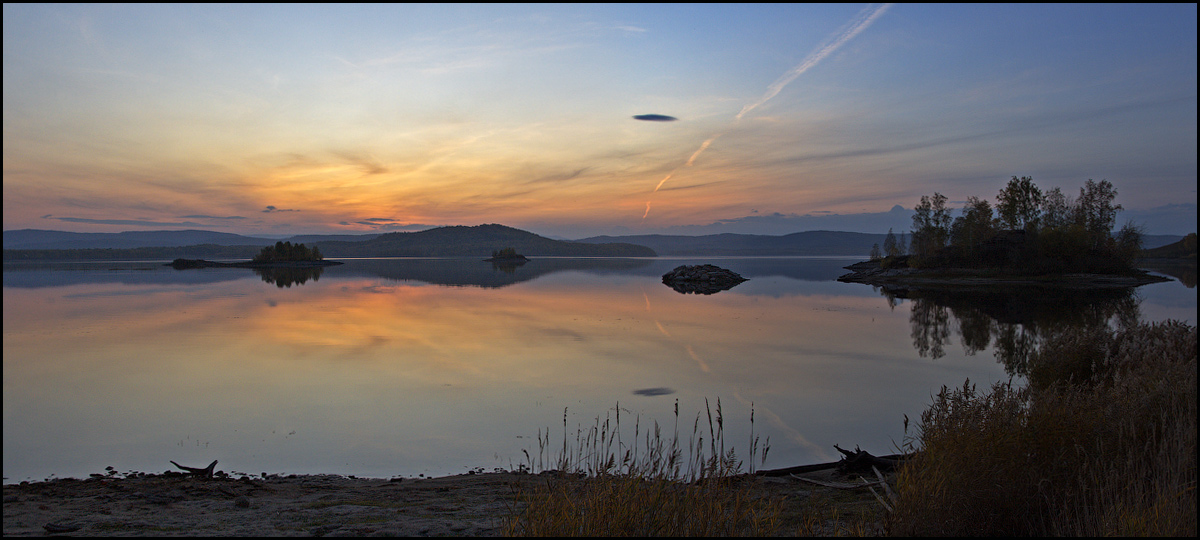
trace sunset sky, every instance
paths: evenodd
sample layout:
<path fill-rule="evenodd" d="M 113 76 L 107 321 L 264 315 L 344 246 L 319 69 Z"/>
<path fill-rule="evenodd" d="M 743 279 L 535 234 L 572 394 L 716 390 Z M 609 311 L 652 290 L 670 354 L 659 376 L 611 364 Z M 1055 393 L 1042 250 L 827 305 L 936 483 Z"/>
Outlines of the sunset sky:
<path fill-rule="evenodd" d="M 940 191 L 958 208 L 969 195 L 992 199 L 1012 176 L 1031 176 L 1039 186 L 1075 194 L 1087 179 L 1112 181 L 1126 210 L 1117 220 L 1133 219 L 1155 235 L 1195 231 L 1197 191 L 1197 5 L 708 5 L 3 5 L 3 227 L 93 232 L 200 229 L 256 235 L 409 231 L 437 226 L 499 223 L 554 237 L 577 238 L 600 234 L 786 233 L 816 229 L 886 232 L 888 226 L 906 230 L 919 197 Z"/>

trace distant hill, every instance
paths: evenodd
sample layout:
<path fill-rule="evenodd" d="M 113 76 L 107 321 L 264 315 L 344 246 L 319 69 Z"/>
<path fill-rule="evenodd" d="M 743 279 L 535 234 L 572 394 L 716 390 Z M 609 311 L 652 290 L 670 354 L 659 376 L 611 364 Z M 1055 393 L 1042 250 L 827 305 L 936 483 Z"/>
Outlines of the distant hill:
<path fill-rule="evenodd" d="M 1197 233 L 1192 233 L 1178 241 L 1170 244 L 1153 248 L 1143 250 L 1142 257 L 1149 259 L 1178 259 L 1196 261 L 1197 257 Z"/>
<path fill-rule="evenodd" d="M 426 231 L 367 235 L 367 240 L 354 241 L 338 240 L 323 240 L 321 235 L 292 237 L 311 240 L 306 245 L 318 247 L 326 258 L 353 257 L 451 257 L 468 256 L 489 257 L 494 251 L 510 247 L 525 255 L 537 256 L 616 257 L 654 257 L 657 253 L 644 246 L 621 243 L 581 243 L 549 239 L 523 230 L 492 224 L 492 225 L 440 227 Z M 276 240 L 210 232 L 225 241 L 236 242 L 229 245 L 205 244 L 181 246 L 175 243 L 194 237 L 188 235 L 157 237 L 167 246 L 105 247 L 127 238 L 118 236 L 76 238 L 78 248 L 12 248 L 9 244 L 9 232 L 5 232 L 4 260 L 135 260 L 189 258 L 249 258 L 257 254 L 261 247 L 274 244 Z M 12 231 L 14 245 L 35 246 L 71 237 L 42 234 L 56 231 Z M 85 233 L 57 233 L 74 236 Z M 334 238 L 343 238 L 347 235 L 329 235 Z M 206 231 L 177 231 L 187 233 Z"/>
<path fill-rule="evenodd" d="M 90 260 L 123 261 L 189 259 L 249 259 L 258 254 L 263 246 L 247 245 L 226 246 L 210 244 L 188 246 L 120 248 L 52 249 L 3 249 L 3 261 L 79 261 Z"/>
<path fill-rule="evenodd" d="M 577 242 L 623 242 L 643 245 L 652 248 L 661 256 L 721 255 L 730 256 L 867 256 L 875 244 L 883 245 L 886 235 L 848 232 L 824 231 L 808 231 L 779 236 L 736 234 L 731 233 L 699 236 L 646 235 L 624 236 L 601 236 L 582 239 Z"/>
<path fill-rule="evenodd" d="M 151 247 L 172 247 L 208 244 L 227 246 L 244 245 L 264 246 L 275 243 L 274 239 L 249 237 L 235 234 L 200 230 L 162 231 L 134 231 L 115 233 L 83 233 L 29 229 L 3 231 L 3 249 L 87 249 L 104 248 L 121 249 Z"/>
<path fill-rule="evenodd" d="M 883 245 L 885 235 L 834 231 L 808 231 L 779 236 L 736 234 L 720 234 L 699 236 L 667 235 L 599 236 L 572 241 L 552 239 L 514 228 L 494 225 L 441 227 L 418 232 L 350 235 L 300 235 L 289 237 L 287 241 L 319 246 L 325 257 L 423 256 L 489 256 L 493 250 L 511 247 L 528 256 L 715 256 L 867 256 L 874 244 Z M 261 247 L 274 244 L 277 239 L 198 230 L 107 233 L 85 233 L 24 229 L 3 232 L 4 259 L 8 260 L 98 259 L 250 258 Z M 1148 250 L 1180 241 L 1184 237 L 1167 235 L 1145 235 L 1143 245 Z"/>
<path fill-rule="evenodd" d="M 1143 250 L 1148 250 L 1172 244 L 1183 240 L 1187 237 L 1176 235 L 1142 235 L 1142 242 Z"/>
<path fill-rule="evenodd" d="M 284 241 L 288 241 L 294 244 L 301 243 L 311 245 L 318 242 L 335 241 L 362 242 L 376 238 L 385 233 L 369 233 L 367 234 L 353 234 L 305 235 L 297 235 L 282 239 Z"/>
<path fill-rule="evenodd" d="M 526 256 L 637 257 L 652 257 L 656 255 L 654 250 L 643 245 L 617 242 L 590 242 L 586 243 L 555 240 L 540 236 L 530 232 L 496 224 L 441 227 L 418 232 L 402 232 L 382 234 L 373 239 L 362 242 L 324 241 L 315 243 L 326 257 L 444 257 L 467 256 L 490 257 L 493 251 L 509 247 Z"/>
<path fill-rule="evenodd" d="M 22 229 L 3 232 L 3 249 L 37 249 L 41 250 L 72 249 L 128 249 L 133 248 L 193 246 L 207 244 L 225 246 L 251 245 L 260 247 L 273 244 L 279 239 L 200 230 L 162 231 L 134 231 L 115 233 L 82 233 L 46 230 Z M 296 235 L 280 240 L 309 244 L 322 241 L 364 241 L 378 237 L 381 233 L 367 234 Z"/>
<path fill-rule="evenodd" d="M 741 234 L 730 233 L 698 236 L 664 235 L 600 236 L 581 239 L 576 242 L 622 242 L 642 245 L 652 248 L 661 256 L 694 256 L 698 255 L 735 256 L 868 256 L 875 244 L 883 245 L 887 234 L 878 234 L 830 231 L 807 231 L 778 236 Z M 1183 237 L 1167 235 L 1145 235 L 1142 244 L 1148 249 L 1178 241 Z M 895 232 L 898 238 L 901 232 Z"/>

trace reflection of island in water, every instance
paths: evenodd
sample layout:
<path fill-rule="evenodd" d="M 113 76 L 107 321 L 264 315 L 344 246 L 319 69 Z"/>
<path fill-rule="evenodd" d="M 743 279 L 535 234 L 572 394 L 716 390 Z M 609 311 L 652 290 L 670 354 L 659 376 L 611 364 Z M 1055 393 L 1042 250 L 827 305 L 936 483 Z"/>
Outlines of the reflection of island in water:
<path fill-rule="evenodd" d="M 417 281 L 435 285 L 456 286 L 476 286 L 486 288 L 497 288 L 535 279 L 549 274 L 566 271 L 578 271 L 594 273 L 626 273 L 632 270 L 650 265 L 654 261 L 643 259 L 600 258 L 536 258 L 521 264 L 508 264 L 504 262 L 484 262 L 477 259 L 371 259 L 353 260 L 336 271 L 339 276 L 358 275 L 383 278 L 400 281 Z"/>
<path fill-rule="evenodd" d="M 527 263 L 527 260 L 523 259 L 521 260 L 488 260 L 491 264 L 491 266 L 494 271 L 501 271 L 510 274 L 515 274 L 517 268 Z"/>
<path fill-rule="evenodd" d="M 883 294 L 894 308 L 899 297 L 911 301 L 910 321 L 914 348 L 923 357 L 939 358 L 945 355 L 945 346 L 951 343 L 951 334 L 956 333 L 966 354 L 972 355 L 992 345 L 997 360 L 1003 363 L 1009 375 L 1028 375 L 1028 358 L 1051 336 L 1067 330 L 1099 328 L 1114 322 L 1122 328 L 1136 324 L 1140 318 L 1138 300 L 1132 287 L 1091 290 L 1028 286 L 1012 286 L 981 290 L 932 290 L 910 291 L 898 294 L 884 290 Z"/>
<path fill-rule="evenodd" d="M 275 267 L 253 268 L 254 272 L 265 282 L 273 284 L 280 288 L 288 287 L 289 288 L 293 285 L 303 285 L 310 279 L 314 282 L 318 280 L 321 275 L 324 271 L 324 267 Z"/>

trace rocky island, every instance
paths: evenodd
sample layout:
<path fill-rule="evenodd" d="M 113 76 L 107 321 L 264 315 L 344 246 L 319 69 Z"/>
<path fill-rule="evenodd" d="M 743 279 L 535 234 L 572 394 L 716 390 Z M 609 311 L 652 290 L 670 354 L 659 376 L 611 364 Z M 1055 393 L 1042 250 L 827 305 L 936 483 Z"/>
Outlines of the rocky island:
<path fill-rule="evenodd" d="M 727 290 L 747 280 L 735 272 L 709 264 L 692 266 L 682 265 L 663 275 L 662 282 L 682 294 L 688 293 L 709 295 L 720 291 Z"/>

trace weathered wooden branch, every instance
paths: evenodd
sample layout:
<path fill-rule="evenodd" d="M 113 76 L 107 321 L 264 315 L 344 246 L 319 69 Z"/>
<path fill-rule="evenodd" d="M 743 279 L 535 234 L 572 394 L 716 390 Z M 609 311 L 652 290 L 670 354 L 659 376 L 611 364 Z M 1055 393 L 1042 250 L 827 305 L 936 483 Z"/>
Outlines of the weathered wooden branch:
<path fill-rule="evenodd" d="M 188 474 L 199 476 L 205 478 L 213 478 L 214 468 L 219 461 L 215 460 L 205 468 L 199 468 L 183 466 L 173 461 L 169 461 L 180 469 L 184 470 Z"/>
<path fill-rule="evenodd" d="M 859 450 L 857 446 L 854 452 L 848 451 L 834 445 L 836 449 L 844 455 L 843 459 L 835 462 L 790 467 L 779 469 L 757 471 L 755 474 L 760 476 L 781 477 L 797 474 L 801 474 L 837 468 L 840 473 L 869 473 L 873 465 L 883 471 L 891 471 L 909 456 L 902 454 L 896 454 L 885 456 L 875 456 L 867 452 Z"/>
<path fill-rule="evenodd" d="M 894 513 L 894 507 L 898 502 L 898 496 L 891 490 L 884 477 L 876 467 L 872 467 L 872 469 L 878 479 L 875 483 L 881 486 L 881 488 L 891 502 L 891 506 L 872 488 L 868 488 L 885 509 L 890 513 Z"/>
<path fill-rule="evenodd" d="M 858 483 L 828 482 L 798 476 L 794 474 L 788 475 L 797 480 L 825 487 L 840 489 L 854 489 L 878 485 L 883 482 L 881 481 Z"/>
<path fill-rule="evenodd" d="M 899 464 L 900 459 L 889 457 L 878 457 L 861 450 L 856 446 L 854 453 L 841 448 L 835 444 L 834 447 L 845 456 L 837 465 L 839 472 L 846 473 L 863 473 L 870 472 L 873 467 L 886 471 L 892 471 Z"/>

